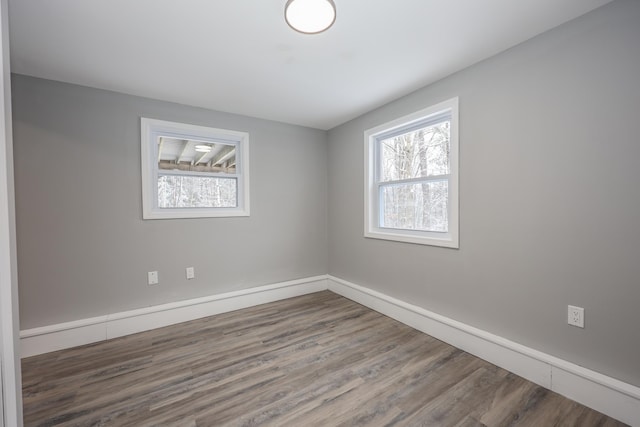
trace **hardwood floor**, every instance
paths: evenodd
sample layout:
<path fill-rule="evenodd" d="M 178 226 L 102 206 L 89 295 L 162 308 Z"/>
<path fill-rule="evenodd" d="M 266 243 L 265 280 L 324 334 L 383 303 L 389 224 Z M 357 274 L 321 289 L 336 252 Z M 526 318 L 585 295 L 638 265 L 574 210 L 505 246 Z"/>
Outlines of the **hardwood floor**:
<path fill-rule="evenodd" d="M 254 426 L 259 425 L 292 426 L 619 426 L 623 424 L 371 310 L 325 290 L 318 293 L 215 316 L 99 343 L 23 359 L 24 418 L 26 426 Z"/>

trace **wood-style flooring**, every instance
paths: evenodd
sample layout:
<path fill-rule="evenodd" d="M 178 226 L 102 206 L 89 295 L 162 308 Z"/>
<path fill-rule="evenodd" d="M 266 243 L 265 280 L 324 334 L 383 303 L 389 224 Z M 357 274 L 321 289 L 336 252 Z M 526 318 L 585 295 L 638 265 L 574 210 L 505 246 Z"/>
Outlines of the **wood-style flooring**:
<path fill-rule="evenodd" d="M 619 426 L 623 424 L 349 300 L 326 291 L 167 327 L 99 343 L 23 359 L 24 420 L 26 426 L 284 426 L 581 426 Z"/>

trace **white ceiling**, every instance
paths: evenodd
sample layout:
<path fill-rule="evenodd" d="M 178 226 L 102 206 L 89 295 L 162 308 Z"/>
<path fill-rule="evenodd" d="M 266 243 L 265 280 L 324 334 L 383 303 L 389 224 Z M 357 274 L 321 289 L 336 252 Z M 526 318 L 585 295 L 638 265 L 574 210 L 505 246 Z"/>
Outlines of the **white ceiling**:
<path fill-rule="evenodd" d="M 302 35 L 291 30 L 284 21 L 283 0 L 9 0 L 11 59 L 13 72 L 218 110 L 324 129 L 328 129 L 528 39 L 611 1 L 604 0 L 337 0 L 337 21 L 330 31 L 317 35 Z"/>

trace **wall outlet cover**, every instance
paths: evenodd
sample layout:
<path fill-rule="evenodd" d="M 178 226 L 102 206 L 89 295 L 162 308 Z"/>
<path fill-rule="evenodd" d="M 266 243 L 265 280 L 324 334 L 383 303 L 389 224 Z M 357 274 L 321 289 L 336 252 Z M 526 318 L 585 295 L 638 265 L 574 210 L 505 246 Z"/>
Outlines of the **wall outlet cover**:
<path fill-rule="evenodd" d="M 568 324 L 574 326 L 581 327 L 579 328 L 584 328 L 584 308 L 570 305 L 568 307 Z"/>

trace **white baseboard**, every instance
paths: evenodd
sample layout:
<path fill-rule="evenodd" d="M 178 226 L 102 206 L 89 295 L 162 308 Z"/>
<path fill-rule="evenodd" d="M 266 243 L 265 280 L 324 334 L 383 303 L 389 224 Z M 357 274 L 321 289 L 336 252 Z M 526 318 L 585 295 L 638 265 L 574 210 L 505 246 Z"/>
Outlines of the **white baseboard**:
<path fill-rule="evenodd" d="M 633 426 L 640 426 L 640 388 L 522 345 L 490 333 L 432 312 L 381 293 L 332 276 L 328 276 L 328 289 L 336 293 L 370 308 L 461 349 L 587 406 Z"/>
<path fill-rule="evenodd" d="M 215 295 L 112 314 L 20 331 L 21 345 L 21 354 L 22 358 L 114 338 L 218 314 L 320 291 L 327 289 L 327 276 L 322 275 Z"/>
<path fill-rule="evenodd" d="M 22 357 L 26 357 L 105 340 L 213 315 L 325 290 L 330 290 L 501 367 L 542 386 L 633 426 L 640 427 L 640 388 L 601 374 L 435 313 L 356 284 L 331 276 L 322 275 L 216 295 L 123 312 L 97 317 L 21 331 Z"/>

